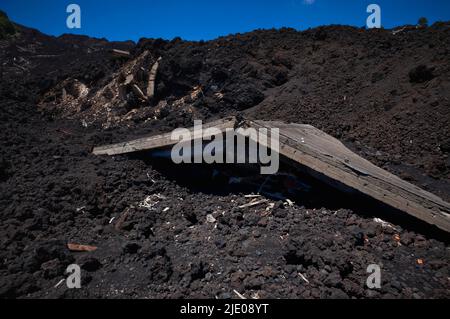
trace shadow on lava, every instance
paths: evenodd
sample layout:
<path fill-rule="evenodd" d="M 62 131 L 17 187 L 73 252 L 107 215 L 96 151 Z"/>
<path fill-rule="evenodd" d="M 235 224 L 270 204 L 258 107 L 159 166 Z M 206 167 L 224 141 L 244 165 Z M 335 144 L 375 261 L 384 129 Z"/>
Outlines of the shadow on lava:
<path fill-rule="evenodd" d="M 260 164 L 175 164 L 168 158 L 154 158 L 151 152 L 144 151 L 127 155 L 133 158 L 142 160 L 168 179 L 194 192 L 220 196 L 226 196 L 232 194 L 244 195 L 249 194 L 258 194 L 275 201 L 284 201 L 288 199 L 308 209 L 319 209 L 324 208 L 330 210 L 348 209 L 363 217 L 370 218 L 378 218 L 401 227 L 406 230 L 422 234 L 428 238 L 433 238 L 445 242 L 446 244 L 450 243 L 450 235 L 437 227 L 421 221 L 406 213 L 391 207 L 372 198 L 358 191 L 349 188 L 338 182 L 329 180 L 324 176 L 317 178 L 307 169 L 285 159 L 280 164 L 280 169 L 278 173 L 273 175 L 260 175 Z"/>

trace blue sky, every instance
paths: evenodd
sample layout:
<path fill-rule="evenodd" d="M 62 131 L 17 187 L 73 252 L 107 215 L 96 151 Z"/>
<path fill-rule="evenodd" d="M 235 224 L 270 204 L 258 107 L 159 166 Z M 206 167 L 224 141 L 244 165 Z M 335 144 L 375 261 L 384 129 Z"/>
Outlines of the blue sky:
<path fill-rule="evenodd" d="M 268 29 L 286 26 L 301 30 L 321 25 L 338 24 L 346 24 L 360 27 L 364 26 L 368 15 L 365 10 L 369 4 L 375 3 L 381 6 L 382 14 L 382 24 L 386 28 L 407 24 L 415 24 L 420 16 L 426 16 L 431 23 L 438 20 L 450 21 L 450 0 L 281 0 L 133 0 L 0 0 L 0 8 L 8 14 L 12 20 L 24 25 L 36 28 L 45 33 L 55 35 L 66 33 L 86 34 L 97 37 L 104 37 L 110 40 L 137 40 L 142 37 L 171 39 L 177 36 L 190 40 L 206 40 L 234 33 L 251 31 L 260 28 Z M 66 7 L 73 2 L 81 6 L 81 30 L 68 29 L 66 25 Z"/>

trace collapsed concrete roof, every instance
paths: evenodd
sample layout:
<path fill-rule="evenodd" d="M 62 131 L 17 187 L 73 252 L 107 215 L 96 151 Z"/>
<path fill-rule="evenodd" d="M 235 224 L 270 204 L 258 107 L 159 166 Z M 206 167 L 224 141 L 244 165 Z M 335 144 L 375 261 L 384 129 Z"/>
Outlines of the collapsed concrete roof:
<path fill-rule="evenodd" d="M 222 132 L 231 129 L 252 127 L 256 129 L 267 128 L 279 128 L 279 154 L 299 164 L 312 176 L 338 189 L 356 190 L 374 199 L 404 212 L 450 233 L 450 205 L 437 196 L 399 178 L 356 154 L 343 145 L 339 140 L 310 125 L 287 123 L 275 121 L 244 120 L 239 121 L 234 116 L 205 124 L 203 128 L 215 127 Z M 116 155 L 169 147 L 179 142 L 171 139 L 171 132 L 94 148 L 93 155 Z M 211 137 L 203 135 L 204 140 Z"/>

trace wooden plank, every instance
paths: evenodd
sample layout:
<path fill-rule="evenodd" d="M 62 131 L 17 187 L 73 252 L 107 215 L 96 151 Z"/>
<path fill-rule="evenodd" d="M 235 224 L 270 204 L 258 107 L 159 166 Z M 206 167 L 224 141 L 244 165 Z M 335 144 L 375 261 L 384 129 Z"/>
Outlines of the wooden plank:
<path fill-rule="evenodd" d="M 95 155 L 116 155 L 129 153 L 138 151 L 155 149 L 170 146 L 176 144 L 178 141 L 171 140 L 171 132 L 159 135 L 151 136 L 129 141 L 110 145 L 102 146 L 94 148 L 93 153 Z M 203 125 L 203 130 L 211 127 L 215 127 L 223 132 L 228 129 L 233 129 L 237 120 L 233 117 L 229 117 L 224 119 L 204 124 Z M 210 137 L 205 134 L 202 136 L 205 138 Z M 193 127 L 189 130 L 193 133 Z"/>
<path fill-rule="evenodd" d="M 280 154 L 281 154 L 318 173 L 315 177 L 326 176 L 325 181 L 331 179 L 367 195 L 388 205 L 405 212 L 421 220 L 450 232 L 450 204 L 444 201 L 439 197 L 405 181 L 381 168 L 374 165 L 351 151 L 335 138 L 309 125 L 289 124 L 278 122 L 256 121 L 246 121 L 247 125 L 256 128 L 280 128 Z"/>
<path fill-rule="evenodd" d="M 120 50 L 116 49 L 112 49 L 111 52 L 112 53 L 117 56 L 126 57 L 130 57 L 130 52 L 128 51 Z"/>
<path fill-rule="evenodd" d="M 362 158 L 344 146 L 341 142 L 327 134 L 309 125 L 291 124 L 272 121 L 247 121 L 239 123 L 239 127 L 252 127 L 256 129 L 263 128 L 269 129 L 277 127 L 280 131 L 280 154 L 298 163 L 307 169 L 313 176 L 322 180 L 335 187 L 342 185 L 349 189 L 358 191 L 390 206 L 405 212 L 421 220 L 450 232 L 450 204 L 438 197 L 414 185 L 407 182 Z M 171 139 L 171 133 L 141 138 L 136 140 L 94 148 L 93 153 L 97 155 L 115 155 L 166 147 L 178 143 Z M 236 128 L 237 122 L 234 116 L 202 125 L 203 129 L 214 126 L 224 132 L 228 129 Z M 194 136 L 194 140 L 202 136 Z M 210 136 L 203 135 L 203 139 Z M 261 143 L 264 139 L 256 141 Z M 193 127 L 189 130 L 193 133 Z"/>
<path fill-rule="evenodd" d="M 158 70 L 160 61 L 162 60 L 162 57 L 159 57 L 152 67 L 150 73 L 149 72 L 149 77 L 147 89 L 147 96 L 150 100 L 151 99 L 154 97 L 155 89 L 155 83 Z"/>
<path fill-rule="evenodd" d="M 137 84 L 133 84 L 132 87 L 133 92 L 141 99 L 143 100 L 147 100 L 147 98 Z"/>
<path fill-rule="evenodd" d="M 98 249 L 96 246 L 85 245 L 70 243 L 68 243 L 67 246 L 70 251 L 79 252 L 92 252 Z"/>

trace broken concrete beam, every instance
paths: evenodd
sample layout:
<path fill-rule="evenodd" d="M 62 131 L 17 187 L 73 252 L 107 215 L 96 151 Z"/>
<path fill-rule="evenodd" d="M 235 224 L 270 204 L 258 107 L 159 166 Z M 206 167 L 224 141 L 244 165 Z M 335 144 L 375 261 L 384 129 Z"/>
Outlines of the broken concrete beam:
<path fill-rule="evenodd" d="M 129 51 L 125 51 L 116 49 L 112 49 L 111 52 L 112 54 L 116 56 L 125 57 L 129 58 L 131 55 Z"/>
<path fill-rule="evenodd" d="M 147 96 L 149 99 L 153 98 L 155 91 L 155 84 L 157 72 L 158 72 L 159 64 L 162 59 L 160 56 L 157 61 L 154 64 L 150 72 L 149 77 L 148 85 L 147 90 Z"/>

